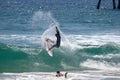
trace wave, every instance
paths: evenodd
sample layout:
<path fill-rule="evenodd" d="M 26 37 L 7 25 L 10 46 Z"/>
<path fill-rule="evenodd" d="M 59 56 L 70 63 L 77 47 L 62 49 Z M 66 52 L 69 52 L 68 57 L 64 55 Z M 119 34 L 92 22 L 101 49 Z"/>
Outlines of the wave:
<path fill-rule="evenodd" d="M 112 70 L 119 70 L 120 54 L 120 37 L 119 35 L 115 35 L 109 34 L 111 35 L 106 34 L 86 35 L 65 35 L 60 29 L 59 23 L 53 18 L 50 12 L 43 12 L 39 11 L 35 13 L 32 19 L 32 27 L 36 27 L 36 29 L 40 29 L 40 30 L 42 34 L 41 35 L 37 34 L 31 35 L 32 34 L 26 35 L 0 35 L 0 72 L 11 72 L 40 71 L 47 71 L 66 70 L 75 70 L 92 69 L 90 68 L 97 69 L 103 69 L 103 68 L 96 67 L 102 64 L 101 66 L 105 66 L 106 67 L 105 70 L 108 66 L 112 66 L 113 67 Z M 51 57 L 48 55 L 46 49 L 45 51 L 44 42 L 46 37 L 53 38 L 51 39 L 55 40 L 55 36 L 53 36 L 55 33 L 55 27 L 56 25 L 59 29 L 61 34 L 61 39 L 62 39 L 61 43 L 61 47 L 58 49 L 53 49 L 53 57 Z M 88 65 L 91 64 L 90 66 Z"/>
<path fill-rule="evenodd" d="M 51 57 L 49 56 L 44 48 L 24 48 L 12 46 L 9 46 L 4 44 L 0 44 L 0 72 L 13 72 L 36 71 L 48 71 L 65 70 L 74 70 L 89 69 L 93 68 L 94 69 L 113 70 L 119 70 L 120 54 L 120 48 L 114 45 L 103 45 L 98 48 L 89 48 L 79 49 L 72 51 L 67 48 L 63 47 L 62 47 L 59 49 L 54 49 L 53 52 L 53 57 Z M 108 47 L 108 50 L 105 49 Z M 110 67 L 110 69 L 106 68 L 109 67 Z M 101 68 L 99 66 L 100 64 Z"/>

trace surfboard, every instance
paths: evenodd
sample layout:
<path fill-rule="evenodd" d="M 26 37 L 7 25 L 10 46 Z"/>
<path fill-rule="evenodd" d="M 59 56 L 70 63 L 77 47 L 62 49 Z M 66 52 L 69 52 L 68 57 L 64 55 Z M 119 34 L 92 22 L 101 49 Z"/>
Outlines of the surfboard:
<path fill-rule="evenodd" d="M 47 42 L 45 39 L 45 46 L 46 50 L 49 55 L 49 56 L 53 56 L 53 54 L 51 50 L 48 49 L 51 47 L 51 46 L 48 40 Z"/>

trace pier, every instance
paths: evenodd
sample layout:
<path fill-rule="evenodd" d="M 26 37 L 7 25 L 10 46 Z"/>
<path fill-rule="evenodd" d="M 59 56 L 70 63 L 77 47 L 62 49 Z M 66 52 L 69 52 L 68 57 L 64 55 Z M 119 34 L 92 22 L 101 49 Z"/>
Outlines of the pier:
<path fill-rule="evenodd" d="M 112 0 L 113 4 L 113 9 L 116 9 L 116 0 Z M 99 0 L 97 5 L 97 9 L 101 8 L 100 7 L 101 1 L 103 0 Z M 117 8 L 120 9 L 120 0 L 118 0 L 118 3 Z"/>

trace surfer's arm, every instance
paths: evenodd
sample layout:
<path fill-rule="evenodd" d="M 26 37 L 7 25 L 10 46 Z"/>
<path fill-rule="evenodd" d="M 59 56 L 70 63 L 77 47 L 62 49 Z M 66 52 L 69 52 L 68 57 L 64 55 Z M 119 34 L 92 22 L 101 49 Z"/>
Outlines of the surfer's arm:
<path fill-rule="evenodd" d="M 57 27 L 56 28 L 56 34 L 59 38 L 60 37 L 60 33 Z"/>
<path fill-rule="evenodd" d="M 56 28 L 56 32 L 59 33 L 59 31 L 57 27 Z"/>

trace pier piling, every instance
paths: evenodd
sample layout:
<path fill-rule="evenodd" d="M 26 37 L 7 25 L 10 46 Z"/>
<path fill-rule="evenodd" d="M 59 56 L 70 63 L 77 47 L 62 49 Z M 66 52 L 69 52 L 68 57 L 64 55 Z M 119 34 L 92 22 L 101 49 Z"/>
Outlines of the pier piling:
<path fill-rule="evenodd" d="M 113 4 L 113 9 L 116 9 L 116 2 L 115 1 L 117 0 L 112 0 Z M 101 0 L 99 0 L 97 5 L 97 9 L 99 9 L 101 4 Z M 118 4 L 117 8 L 120 9 L 120 0 L 118 0 Z"/>
<path fill-rule="evenodd" d="M 116 9 L 116 5 L 115 0 L 113 0 L 113 9 Z"/>
<path fill-rule="evenodd" d="M 120 0 L 118 0 L 118 7 L 116 8 L 120 9 Z"/>

